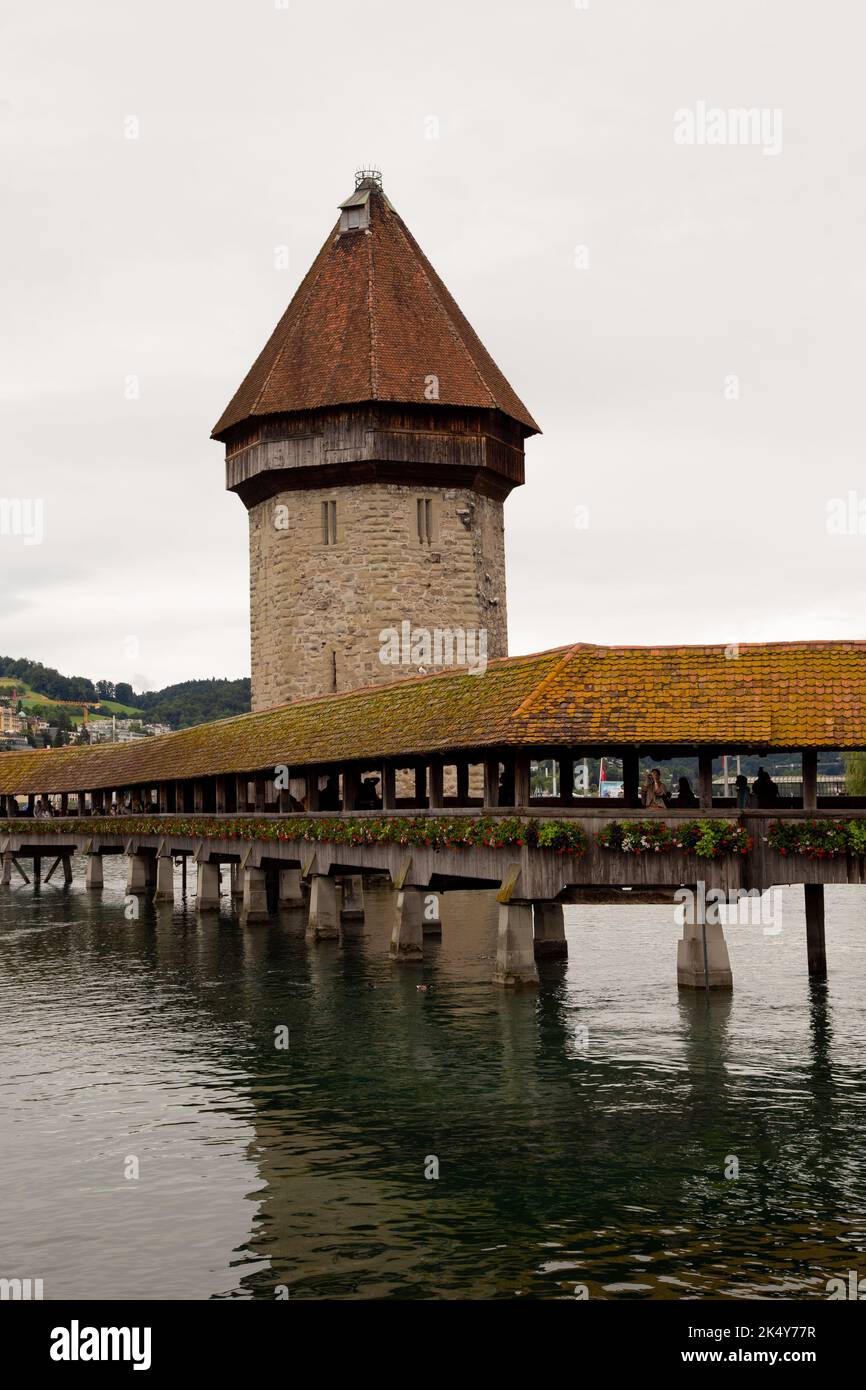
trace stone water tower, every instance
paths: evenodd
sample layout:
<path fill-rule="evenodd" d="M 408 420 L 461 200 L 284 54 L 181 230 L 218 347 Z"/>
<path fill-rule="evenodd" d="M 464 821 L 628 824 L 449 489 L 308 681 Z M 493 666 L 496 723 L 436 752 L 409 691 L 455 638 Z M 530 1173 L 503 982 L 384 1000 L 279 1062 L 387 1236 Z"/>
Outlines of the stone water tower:
<path fill-rule="evenodd" d="M 487 659 L 507 654 L 503 502 L 524 479 L 524 440 L 539 429 L 494 362 L 383 191 L 379 171 L 361 171 L 332 231 L 268 341 L 212 433 L 226 448 L 227 487 L 240 496 L 249 513 L 253 709 L 418 674 L 407 642 L 423 632 L 446 634 L 427 671 L 460 653 L 459 633 L 485 633 Z M 401 663 L 382 659 L 385 632 L 401 633 Z"/>

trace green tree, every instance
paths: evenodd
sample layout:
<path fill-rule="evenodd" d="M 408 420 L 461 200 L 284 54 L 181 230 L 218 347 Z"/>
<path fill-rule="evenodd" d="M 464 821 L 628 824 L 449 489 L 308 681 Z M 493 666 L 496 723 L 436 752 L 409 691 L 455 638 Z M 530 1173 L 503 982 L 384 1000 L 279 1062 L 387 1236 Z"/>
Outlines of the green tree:
<path fill-rule="evenodd" d="M 866 753 L 854 753 L 845 756 L 846 790 L 848 794 L 860 796 L 866 795 Z"/>

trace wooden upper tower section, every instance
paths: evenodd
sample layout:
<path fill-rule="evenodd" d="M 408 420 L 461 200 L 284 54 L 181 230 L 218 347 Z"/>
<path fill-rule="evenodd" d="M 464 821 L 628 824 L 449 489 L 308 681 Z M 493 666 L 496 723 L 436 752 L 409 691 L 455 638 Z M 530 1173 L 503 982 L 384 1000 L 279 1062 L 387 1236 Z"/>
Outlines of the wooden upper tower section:
<path fill-rule="evenodd" d="M 539 428 L 505 378 L 385 194 L 377 171 L 360 171 L 353 194 L 340 206 L 340 217 L 268 341 L 212 432 L 227 448 L 227 484 L 250 506 L 285 489 L 344 485 L 375 480 L 466 486 L 501 499 L 524 480 L 523 441 Z"/>

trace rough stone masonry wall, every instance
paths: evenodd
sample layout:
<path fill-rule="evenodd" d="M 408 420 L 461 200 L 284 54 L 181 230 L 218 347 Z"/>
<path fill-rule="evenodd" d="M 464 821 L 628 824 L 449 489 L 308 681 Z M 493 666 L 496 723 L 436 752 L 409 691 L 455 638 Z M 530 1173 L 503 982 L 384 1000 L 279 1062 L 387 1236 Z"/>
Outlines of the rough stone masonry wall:
<path fill-rule="evenodd" d="M 417 666 L 382 664 L 380 632 L 408 621 L 414 628 L 487 630 L 487 659 L 507 654 L 503 504 L 466 489 L 425 488 L 383 483 L 366 483 L 355 486 L 282 492 L 250 510 L 252 709 L 259 710 L 294 699 L 417 675 Z M 429 545 L 418 539 L 417 498 L 432 500 L 433 540 Z M 322 502 L 337 502 L 337 544 L 323 543 Z"/>

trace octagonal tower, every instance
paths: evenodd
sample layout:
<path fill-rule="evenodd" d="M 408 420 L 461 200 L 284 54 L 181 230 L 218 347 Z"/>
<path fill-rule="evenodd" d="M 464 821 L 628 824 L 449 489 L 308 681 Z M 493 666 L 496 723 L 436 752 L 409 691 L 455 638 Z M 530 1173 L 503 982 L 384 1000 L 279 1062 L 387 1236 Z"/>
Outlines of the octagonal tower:
<path fill-rule="evenodd" d="M 487 660 L 507 654 L 503 502 L 524 479 L 524 440 L 539 429 L 492 359 L 384 193 L 378 171 L 362 171 L 329 236 L 273 333 L 212 433 L 226 448 L 227 487 L 238 494 L 249 511 L 253 709 L 411 675 L 459 660 L 460 642 L 446 634 L 474 634 L 476 658 L 484 632 Z M 399 633 L 399 660 L 393 643 L 382 634 Z"/>

